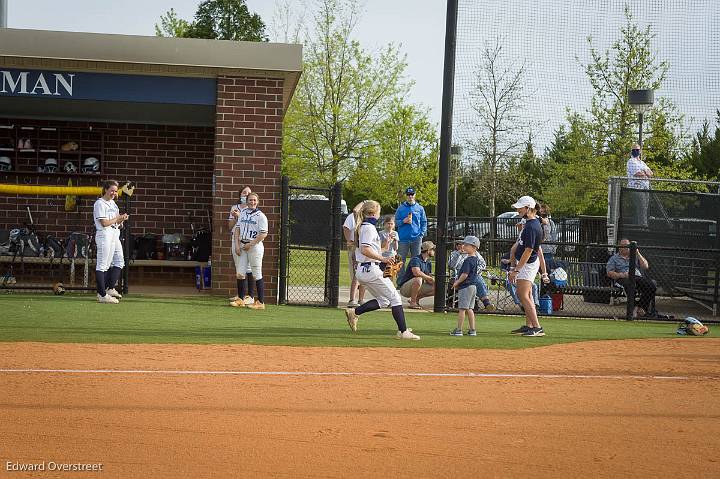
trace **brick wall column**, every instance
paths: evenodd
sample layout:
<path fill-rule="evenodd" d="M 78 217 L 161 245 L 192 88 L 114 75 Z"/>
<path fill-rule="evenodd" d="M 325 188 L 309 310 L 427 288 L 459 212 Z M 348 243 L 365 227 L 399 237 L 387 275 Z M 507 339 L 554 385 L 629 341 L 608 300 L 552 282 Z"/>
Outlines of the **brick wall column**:
<path fill-rule="evenodd" d="M 283 79 L 272 79 L 222 76 L 218 78 L 213 181 L 213 245 L 212 260 L 214 293 L 229 296 L 234 295 L 236 286 L 234 265 L 231 254 L 231 238 L 226 224 L 231 206 L 237 202 L 240 190 L 246 185 L 260 196 L 259 207 L 268 218 L 269 228 L 268 237 L 264 240 L 265 252 L 263 263 L 263 274 L 266 288 L 265 299 L 268 304 L 275 304 L 277 299 L 280 216 L 282 124 L 283 110 Z"/>

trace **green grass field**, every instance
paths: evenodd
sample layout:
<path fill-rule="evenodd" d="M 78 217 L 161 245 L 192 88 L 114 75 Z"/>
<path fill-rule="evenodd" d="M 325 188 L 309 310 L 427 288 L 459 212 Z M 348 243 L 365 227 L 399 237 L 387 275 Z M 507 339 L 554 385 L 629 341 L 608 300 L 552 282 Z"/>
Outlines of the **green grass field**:
<path fill-rule="evenodd" d="M 2 312 L 0 322 L 0 341 L 24 341 L 90 343 L 182 343 L 205 344 L 248 344 L 306 346 L 462 348 L 489 348 L 512 349 L 581 341 L 641 338 L 675 338 L 675 324 L 638 322 L 575 320 L 556 318 L 545 318 L 542 323 L 548 335 L 542 338 L 521 338 L 507 333 L 521 323 L 521 317 L 478 316 L 478 337 L 451 337 L 448 333 L 455 326 L 455 314 L 407 313 L 408 324 L 422 337 L 422 341 L 399 341 L 394 339 L 395 324 L 389 311 L 374 312 L 362 316 L 357 334 L 349 332 L 342 309 L 270 306 L 264 311 L 230 308 L 223 299 L 203 297 L 160 298 L 135 296 L 127 297 L 118 305 L 104 305 L 96 303 L 93 296 L 75 295 L 62 296 L 18 294 L 5 294 L 0 297 Z"/>

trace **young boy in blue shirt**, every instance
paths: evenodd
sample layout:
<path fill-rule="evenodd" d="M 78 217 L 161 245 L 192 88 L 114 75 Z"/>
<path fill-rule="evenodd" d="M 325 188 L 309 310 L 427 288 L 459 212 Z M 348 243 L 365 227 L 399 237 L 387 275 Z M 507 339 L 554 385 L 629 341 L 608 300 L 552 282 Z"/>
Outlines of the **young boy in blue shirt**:
<path fill-rule="evenodd" d="M 480 242 L 478 238 L 474 236 L 466 236 L 463 242 L 463 252 L 468 255 L 458 271 L 458 278 L 453 284 L 453 288 L 457 289 L 458 307 L 458 315 L 457 326 L 450 334 L 454 336 L 463 336 L 463 327 L 466 314 L 467 315 L 469 328 L 468 333 L 469 336 L 477 336 L 476 332 L 475 315 L 473 309 L 475 305 L 476 297 L 476 280 L 478 265 L 478 259 L 475 255 L 480 246 Z"/>

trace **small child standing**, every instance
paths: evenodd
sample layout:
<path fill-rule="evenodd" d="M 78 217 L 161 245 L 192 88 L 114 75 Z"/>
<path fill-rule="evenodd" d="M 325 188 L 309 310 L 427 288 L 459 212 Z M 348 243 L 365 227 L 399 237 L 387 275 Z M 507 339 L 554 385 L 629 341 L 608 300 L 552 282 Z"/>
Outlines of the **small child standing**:
<path fill-rule="evenodd" d="M 393 214 L 384 215 L 383 222 L 384 230 L 379 233 L 383 258 L 396 257 L 399 244 L 397 231 L 395 231 L 395 218 Z M 383 270 L 388 263 L 384 262 L 380 266 Z"/>
<path fill-rule="evenodd" d="M 457 289 L 458 307 L 458 315 L 457 326 L 450 334 L 453 336 L 463 336 L 463 327 L 466 314 L 467 314 L 469 326 L 468 335 L 473 336 L 477 335 L 476 331 L 475 316 L 473 309 L 475 305 L 476 297 L 476 280 L 478 265 L 478 260 L 475 254 L 479 248 L 480 244 L 479 239 L 474 236 L 466 236 L 462 244 L 463 251 L 467 256 L 458 271 L 458 277 L 453 284 L 453 288 Z"/>

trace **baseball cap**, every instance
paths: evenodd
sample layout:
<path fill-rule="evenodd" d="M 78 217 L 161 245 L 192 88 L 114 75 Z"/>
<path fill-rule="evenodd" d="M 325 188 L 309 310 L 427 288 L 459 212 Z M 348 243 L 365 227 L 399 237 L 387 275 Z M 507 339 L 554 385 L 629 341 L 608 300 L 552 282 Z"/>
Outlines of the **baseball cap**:
<path fill-rule="evenodd" d="M 436 248 L 435 244 L 431 241 L 424 241 L 421 245 L 421 251 L 429 251 L 435 249 L 437 249 Z"/>
<path fill-rule="evenodd" d="M 409 187 L 405 190 L 405 194 L 408 195 L 414 195 L 415 193 L 415 189 L 413 187 Z"/>
<path fill-rule="evenodd" d="M 512 205 L 512 208 L 516 208 L 515 209 L 524 207 L 535 208 L 536 204 L 536 201 L 530 196 L 525 195 L 527 196 L 524 196 L 520 197 L 516 203 Z"/>
<path fill-rule="evenodd" d="M 470 235 L 468 236 L 464 237 L 463 244 L 469 244 L 474 246 L 477 248 L 481 247 L 480 246 L 480 240 L 475 236 Z"/>

